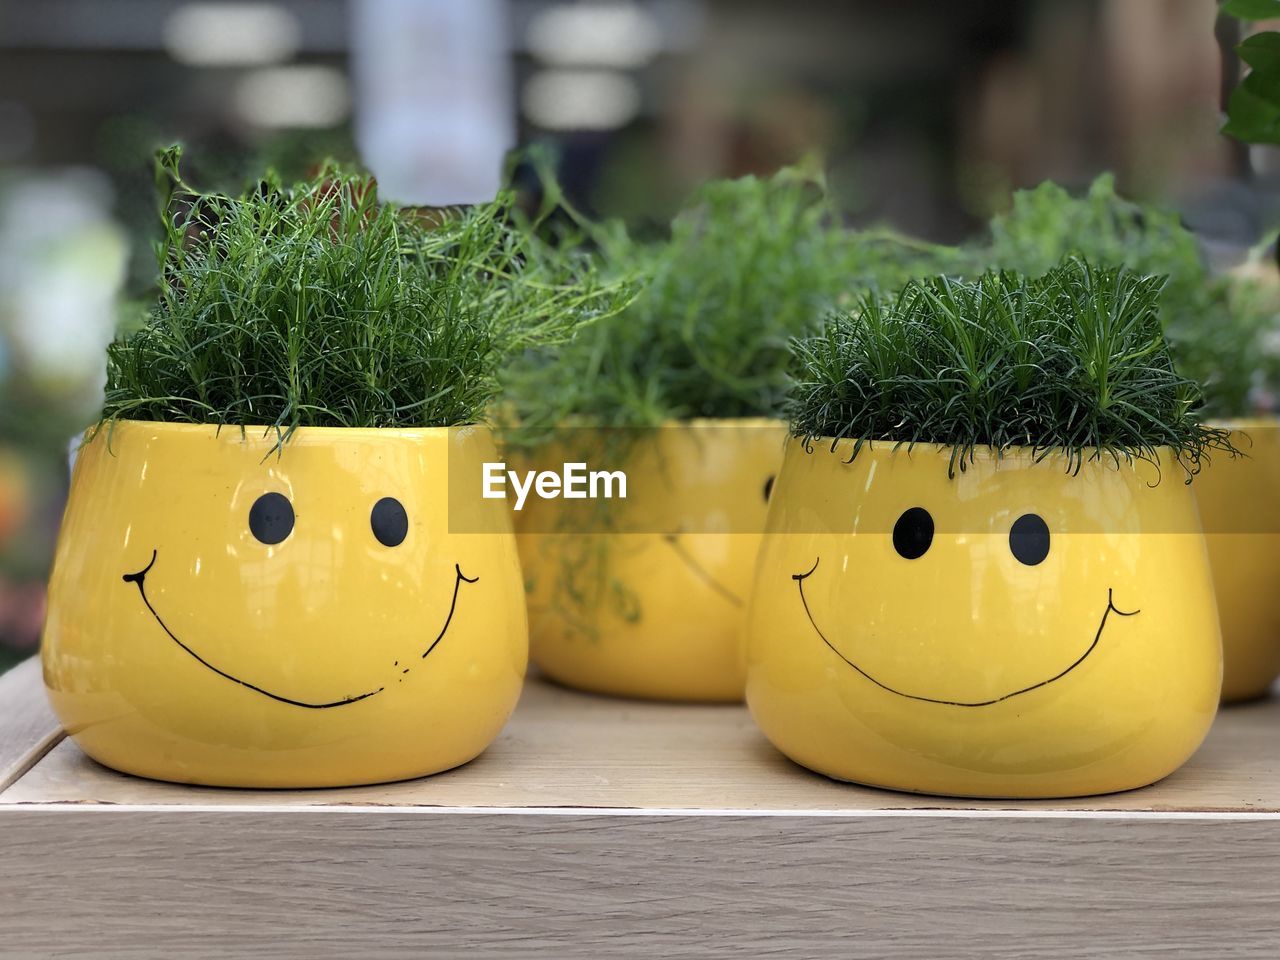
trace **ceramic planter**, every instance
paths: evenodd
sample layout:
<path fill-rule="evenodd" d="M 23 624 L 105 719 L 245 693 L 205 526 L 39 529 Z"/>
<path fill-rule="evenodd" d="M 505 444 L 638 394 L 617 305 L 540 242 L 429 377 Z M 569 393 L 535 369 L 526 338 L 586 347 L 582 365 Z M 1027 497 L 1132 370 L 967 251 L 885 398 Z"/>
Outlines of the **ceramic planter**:
<path fill-rule="evenodd" d="M 44 674 L 54 710 L 85 753 L 107 765 L 137 775 L 183 782 L 251 787 L 299 787 L 355 784 L 411 778 L 451 768 L 477 756 L 498 733 L 518 698 L 528 651 L 523 592 L 509 517 L 494 503 L 489 533 L 450 535 L 446 464 L 450 458 L 495 459 L 491 438 L 482 428 L 403 430 L 303 428 L 277 456 L 263 430 L 122 421 L 84 445 L 77 460 L 52 575 L 43 650 Z"/>
<path fill-rule="evenodd" d="M 770 490 L 780 462 L 785 426 L 773 421 L 700 421 L 655 430 L 630 451 L 625 467 L 632 491 L 649 491 L 645 507 L 618 504 L 613 508 L 623 512 L 658 506 L 654 514 L 628 524 L 629 533 L 532 533 L 556 528 L 548 514 L 564 508 L 562 504 L 537 503 L 516 523 L 529 598 L 531 658 L 551 679 L 576 688 L 618 696 L 681 701 L 741 701 L 744 681 L 743 644 L 744 616 Z"/>
<path fill-rule="evenodd" d="M 1173 772 L 1198 747 L 1214 718 L 1221 682 L 1220 641 L 1208 560 L 1193 495 L 1178 465 L 1163 454 L 1160 483 L 1152 466 L 1088 462 L 1072 477 L 1057 456 L 1035 465 L 1028 451 L 1010 451 L 998 463 L 989 450 L 952 480 L 947 475 L 948 448 L 867 446 L 849 463 L 852 444 L 815 441 L 810 451 L 793 439 L 776 485 L 755 585 L 749 628 L 747 698 L 752 714 L 768 738 L 795 762 L 835 778 L 900 790 L 948 795 L 1021 798 L 1099 794 L 1147 785 Z"/>
<path fill-rule="evenodd" d="M 1223 700 L 1240 701 L 1263 696 L 1280 674 L 1280 458 L 1280 420 L 1258 419 L 1217 424 L 1231 429 L 1233 443 L 1247 455 L 1233 460 L 1219 454 L 1202 472 L 1194 484 L 1204 525 L 1213 572 L 1222 630 L 1224 662 Z"/>

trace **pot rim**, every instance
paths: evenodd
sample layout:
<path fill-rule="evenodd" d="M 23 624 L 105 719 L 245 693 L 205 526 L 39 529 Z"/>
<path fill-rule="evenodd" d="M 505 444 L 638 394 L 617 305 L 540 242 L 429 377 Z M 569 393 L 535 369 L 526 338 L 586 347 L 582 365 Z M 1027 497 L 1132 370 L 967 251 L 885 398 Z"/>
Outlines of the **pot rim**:
<path fill-rule="evenodd" d="M 122 417 L 114 420 L 102 419 L 85 429 L 85 440 L 100 434 L 110 438 L 115 427 L 122 426 L 131 429 L 144 429 L 179 435 L 197 436 L 212 434 L 220 438 L 224 434 L 238 438 L 241 433 L 248 442 L 276 442 L 278 436 L 283 436 L 288 428 L 257 424 L 228 424 L 143 420 Z M 403 437 L 407 439 L 423 436 L 447 435 L 451 432 L 463 430 L 491 433 L 490 426 L 481 422 L 451 426 L 421 427 L 369 427 L 301 426 L 294 430 L 289 442 L 300 437 L 357 439 L 361 434 L 373 437 Z"/>
<path fill-rule="evenodd" d="M 1148 458 L 1132 454 L 1126 457 L 1123 451 L 1110 451 L 1095 447 L 1081 447 L 1077 454 L 1061 446 L 1038 447 L 1026 445 L 1015 445 L 999 448 L 984 444 L 975 444 L 967 449 L 973 454 L 973 462 L 1029 461 L 1041 462 L 1080 457 L 1082 464 L 1096 463 L 1113 466 L 1118 458 L 1120 464 L 1135 462 L 1150 462 Z M 901 452 L 911 455 L 918 451 L 940 455 L 949 459 L 959 445 L 924 441 L 869 439 L 863 442 L 865 451 L 892 455 Z M 805 437 L 792 434 L 788 438 L 788 445 L 810 446 L 830 452 L 834 442 L 836 451 L 856 444 L 859 438 Z M 1167 445 L 1160 445 L 1152 448 L 1161 459 L 1176 459 L 1175 450 Z M 964 458 L 967 464 L 971 460 L 967 453 Z"/>
<path fill-rule="evenodd" d="M 1203 422 L 1208 426 L 1236 431 L 1246 431 L 1252 428 L 1270 429 L 1275 428 L 1280 428 L 1280 413 L 1271 415 L 1259 415 L 1236 417 L 1210 418 Z"/>
<path fill-rule="evenodd" d="M 684 420 L 666 420 L 659 426 L 664 427 L 789 427 L 788 422 L 783 418 L 773 418 L 761 416 L 752 417 L 697 417 Z"/>
<path fill-rule="evenodd" d="M 750 417 L 697 417 L 686 419 L 667 419 L 655 424 L 637 424 L 633 425 L 611 424 L 604 424 L 596 422 L 561 422 L 550 428 L 551 432 L 560 431 L 587 431 L 591 430 L 608 431 L 632 431 L 641 432 L 675 428 L 715 428 L 738 427 L 789 428 L 788 421 L 782 417 L 752 416 Z M 515 424 L 516 429 L 520 428 L 520 424 Z"/>

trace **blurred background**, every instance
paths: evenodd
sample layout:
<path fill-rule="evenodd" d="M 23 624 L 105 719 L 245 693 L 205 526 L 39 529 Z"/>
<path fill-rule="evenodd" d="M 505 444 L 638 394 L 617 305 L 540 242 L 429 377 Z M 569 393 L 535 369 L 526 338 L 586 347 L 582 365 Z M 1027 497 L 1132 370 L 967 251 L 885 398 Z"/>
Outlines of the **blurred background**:
<path fill-rule="evenodd" d="M 963 241 L 1009 202 L 1010 190 L 1051 179 L 1076 188 L 1111 169 L 1125 193 L 1177 207 L 1223 264 L 1241 256 L 1278 220 L 1274 151 L 1235 144 L 1218 133 L 1224 94 L 1238 79 L 1237 22 L 1219 17 L 1216 0 L 787 0 L 280 0 L 273 2 L 145 0 L 0 0 L 0 669 L 34 650 L 43 613 L 43 588 L 65 491 L 68 438 L 94 419 L 100 398 L 104 348 L 127 304 L 150 284 L 155 213 L 151 153 L 159 145 L 182 140 L 194 184 L 234 188 L 267 166 L 301 177 L 326 155 L 368 166 L 388 199 L 431 205 L 487 200 L 497 188 L 505 149 L 541 141 L 552 146 L 568 194 L 595 215 L 621 217 L 640 230 L 658 230 L 694 186 L 706 178 L 761 173 L 804 158 L 821 160 L 851 224 L 886 224 L 936 241 Z"/>

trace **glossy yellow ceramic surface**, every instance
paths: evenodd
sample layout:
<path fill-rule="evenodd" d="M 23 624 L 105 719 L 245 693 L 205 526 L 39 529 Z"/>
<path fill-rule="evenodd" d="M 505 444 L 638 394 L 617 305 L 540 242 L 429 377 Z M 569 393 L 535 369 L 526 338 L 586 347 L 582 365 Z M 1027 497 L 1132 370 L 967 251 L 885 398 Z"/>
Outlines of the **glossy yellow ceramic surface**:
<path fill-rule="evenodd" d="M 1195 484 L 1213 571 L 1223 638 L 1224 667 L 1223 700 L 1240 701 L 1263 696 L 1280 674 L 1280 420 L 1231 421 L 1220 425 L 1233 429 L 1233 441 L 1247 456 L 1234 459 L 1219 455 L 1202 471 Z"/>
<path fill-rule="evenodd" d="M 946 448 L 918 444 L 912 453 L 882 443 L 847 462 L 852 446 L 791 442 L 775 489 L 749 617 L 747 700 L 755 720 L 773 743 L 796 762 L 832 777 L 906 791 L 986 797 L 1045 797 L 1095 794 L 1139 787 L 1169 775 L 1197 749 L 1215 716 L 1221 681 L 1221 648 L 1207 555 L 1192 493 L 1180 468 L 1166 459 L 1159 484 L 1151 467 L 1087 463 L 1072 477 L 1057 459 L 1034 465 L 1025 452 L 1013 451 L 999 464 L 986 452 L 963 473 L 948 479 Z M 928 511 L 934 532 L 927 545 L 918 524 L 898 524 L 912 510 Z M 1014 528 L 1035 531 L 1038 522 L 1021 518 L 1040 517 L 1048 537 L 1010 538 Z M 904 535 L 909 560 L 895 545 L 895 528 Z"/>
<path fill-rule="evenodd" d="M 518 698 L 528 653 L 524 598 L 510 519 L 501 502 L 491 502 L 491 533 L 449 533 L 448 458 L 496 459 L 489 433 L 479 428 L 404 430 L 301 428 L 277 457 L 263 431 L 123 421 L 80 448 L 54 565 L 42 651 L 46 684 L 54 710 L 77 743 L 94 759 L 125 772 L 172 781 L 252 787 L 302 787 L 390 781 L 439 772 L 473 759 L 496 737 Z"/>
<path fill-rule="evenodd" d="M 564 509 L 562 503 L 534 502 L 516 522 L 529 597 L 531 659 L 553 680 L 579 689 L 619 696 L 680 701 L 741 701 L 744 681 L 743 638 L 745 607 L 763 527 L 769 493 L 781 459 L 786 427 L 773 421 L 696 421 L 686 425 L 659 428 L 625 462 L 631 489 L 662 490 L 658 513 L 626 527 L 651 531 L 614 534 L 523 532 L 555 529 L 547 514 Z M 629 507 L 617 502 L 610 508 L 624 513 Z"/>

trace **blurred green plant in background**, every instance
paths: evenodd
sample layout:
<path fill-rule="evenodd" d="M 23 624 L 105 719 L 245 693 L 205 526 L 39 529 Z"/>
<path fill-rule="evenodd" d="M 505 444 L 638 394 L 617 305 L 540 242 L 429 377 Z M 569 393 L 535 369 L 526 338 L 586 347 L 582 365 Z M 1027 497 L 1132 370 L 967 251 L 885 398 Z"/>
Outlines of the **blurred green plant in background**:
<path fill-rule="evenodd" d="M 975 249 L 975 257 L 991 267 L 1038 275 L 1068 255 L 1078 255 L 1096 264 L 1127 267 L 1138 274 L 1167 277 L 1160 298 L 1161 315 L 1179 370 L 1204 388 L 1204 416 L 1235 417 L 1274 412 L 1280 383 L 1280 303 L 1275 282 L 1264 282 L 1247 273 L 1216 276 L 1208 265 L 1196 236 L 1182 224 L 1176 213 L 1128 201 L 1116 192 L 1113 177 L 1105 174 L 1095 180 L 1086 195 L 1077 198 L 1052 181 L 1014 195 L 1011 211 L 992 220 L 988 244 Z"/>
<path fill-rule="evenodd" d="M 573 423 L 618 427 L 651 427 L 673 419 L 777 417 L 786 391 L 790 340 L 814 329 L 826 312 L 865 289 L 897 287 L 913 276 L 957 267 L 966 260 L 963 251 L 912 240 L 888 230 L 846 231 L 818 173 L 804 168 L 785 168 L 772 176 L 706 183 L 672 221 L 668 239 L 653 243 L 636 242 L 619 229 L 596 228 L 605 265 L 627 265 L 645 279 L 642 291 L 625 311 L 580 333 L 573 342 L 552 352 L 529 356 L 512 372 L 512 399 L 522 423 Z"/>
<path fill-rule="evenodd" d="M 59 173 L 7 174 L 0 182 L 0 670 L 34 650 L 43 614 L 43 589 L 67 481 L 67 456 L 71 438 L 96 416 L 101 397 L 103 348 L 112 335 L 127 251 L 126 237 L 109 213 L 110 189 L 103 179 L 86 170 Z"/>

